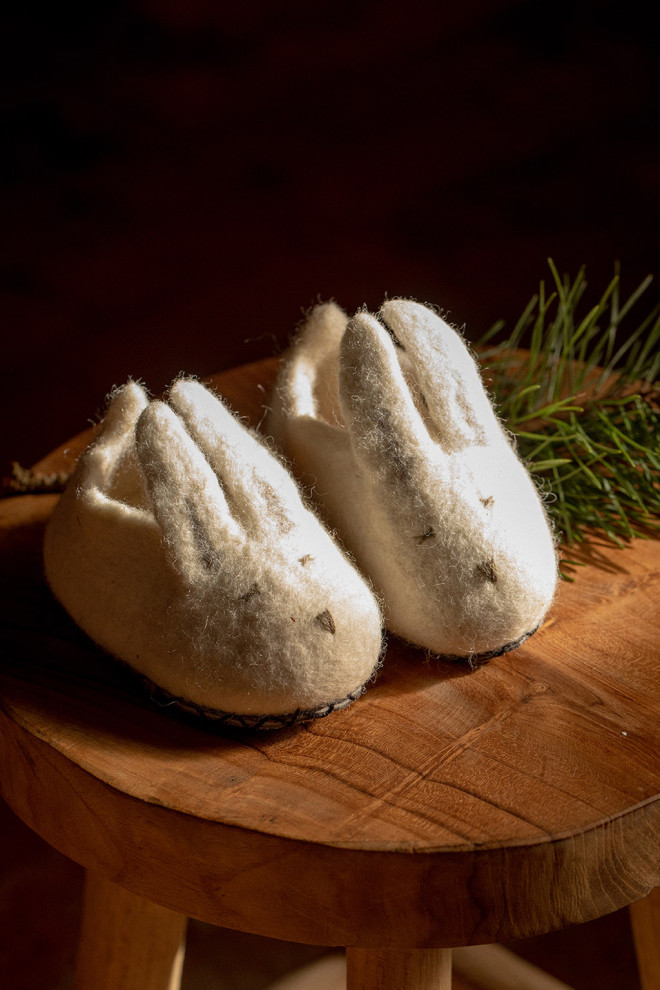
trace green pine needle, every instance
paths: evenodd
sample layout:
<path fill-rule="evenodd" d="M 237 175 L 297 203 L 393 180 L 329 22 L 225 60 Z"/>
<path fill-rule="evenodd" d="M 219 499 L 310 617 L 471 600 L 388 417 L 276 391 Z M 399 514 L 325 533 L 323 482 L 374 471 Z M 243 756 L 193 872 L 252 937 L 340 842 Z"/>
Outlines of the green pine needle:
<path fill-rule="evenodd" d="M 515 439 L 520 456 L 547 495 L 548 510 L 565 543 L 572 547 L 596 535 L 622 546 L 629 540 L 660 529 L 660 304 L 631 329 L 631 311 L 651 282 L 650 275 L 625 301 L 621 301 L 618 269 L 598 302 L 581 315 L 587 285 L 583 268 L 574 280 L 560 276 L 552 260 L 548 260 L 554 289 L 548 296 L 543 281 L 507 339 L 494 345 L 491 340 L 504 328 L 500 321 L 476 344 L 499 415 Z M 618 331 L 625 318 L 628 325 L 625 334 Z"/>

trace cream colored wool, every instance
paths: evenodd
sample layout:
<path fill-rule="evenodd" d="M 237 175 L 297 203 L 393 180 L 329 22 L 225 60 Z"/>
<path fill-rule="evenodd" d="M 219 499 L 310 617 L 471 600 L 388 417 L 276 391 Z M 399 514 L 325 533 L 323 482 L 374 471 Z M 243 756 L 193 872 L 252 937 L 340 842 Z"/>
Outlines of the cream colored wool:
<path fill-rule="evenodd" d="M 181 380 L 173 385 L 168 403 L 149 401 L 141 386 L 129 382 L 112 399 L 99 436 L 81 460 L 48 525 L 44 549 L 46 574 L 52 590 L 76 622 L 99 644 L 186 706 L 244 715 L 321 715 L 358 695 L 377 667 L 381 648 L 381 615 L 369 587 L 305 505 L 290 474 L 214 395 L 197 382 Z"/>
<path fill-rule="evenodd" d="M 387 628 L 408 640 L 443 655 L 476 660 L 512 649 L 539 626 L 553 597 L 557 576 L 556 555 L 546 513 L 533 483 L 491 407 L 476 364 L 458 333 L 428 308 L 400 298 L 384 303 L 379 318 L 361 310 L 350 321 L 334 302 L 318 306 L 311 313 L 279 371 L 266 428 L 289 457 L 302 480 L 312 487 L 323 513 L 383 598 Z M 385 326 L 390 329 L 401 346 L 397 348 Z"/>

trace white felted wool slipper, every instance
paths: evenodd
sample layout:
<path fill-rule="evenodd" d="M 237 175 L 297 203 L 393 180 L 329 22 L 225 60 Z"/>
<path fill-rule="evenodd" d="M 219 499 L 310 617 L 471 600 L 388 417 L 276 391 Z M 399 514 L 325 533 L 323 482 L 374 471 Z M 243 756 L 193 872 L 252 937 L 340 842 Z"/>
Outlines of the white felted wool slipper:
<path fill-rule="evenodd" d="M 44 551 L 46 575 L 53 592 L 77 623 L 102 647 L 122 660 L 167 699 L 187 711 L 237 726 L 271 729 L 331 713 L 358 697 L 379 664 L 382 622 L 377 602 L 363 579 L 303 502 L 291 475 L 212 393 L 195 381 L 176 381 L 166 403 L 149 400 L 141 386 L 130 382 L 114 395 L 96 442 L 85 452 L 47 527 Z"/>
<path fill-rule="evenodd" d="M 409 641 L 444 656 L 480 661 L 515 648 L 539 627 L 553 597 L 557 576 L 556 553 L 546 514 L 533 483 L 491 407 L 476 364 L 459 335 L 431 310 L 414 302 L 401 299 L 385 302 L 379 317 L 360 311 L 350 321 L 334 302 L 315 307 L 285 358 L 276 382 L 266 427 L 292 461 L 299 478 L 312 487 L 323 514 L 383 598 L 387 628 Z"/>

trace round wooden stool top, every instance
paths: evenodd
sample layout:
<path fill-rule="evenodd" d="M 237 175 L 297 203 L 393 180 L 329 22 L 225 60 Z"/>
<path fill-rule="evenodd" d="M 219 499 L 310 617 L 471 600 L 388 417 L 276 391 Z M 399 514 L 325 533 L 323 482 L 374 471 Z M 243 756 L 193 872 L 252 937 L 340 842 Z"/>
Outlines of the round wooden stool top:
<path fill-rule="evenodd" d="M 592 548 L 590 565 L 576 571 L 574 583 L 563 582 L 548 622 L 524 646 L 473 671 L 429 657 L 392 637 L 378 681 L 351 708 L 305 725 L 271 734 L 221 733 L 174 718 L 138 693 L 131 678 L 82 634 L 52 598 L 42 577 L 42 531 L 57 496 L 37 495 L 6 499 L 0 506 L 3 647 L 0 660 L 0 786 L 7 801 L 30 826 L 66 855 L 149 900 L 205 921 L 285 939 L 328 945 L 437 947 L 513 939 L 596 917 L 640 898 L 660 882 L 660 543 L 640 540 L 627 549 Z M 276 364 L 267 360 L 216 376 L 212 382 L 231 404 L 257 423 Z M 66 468 L 89 439 L 87 433 L 39 463 L 43 472 Z"/>

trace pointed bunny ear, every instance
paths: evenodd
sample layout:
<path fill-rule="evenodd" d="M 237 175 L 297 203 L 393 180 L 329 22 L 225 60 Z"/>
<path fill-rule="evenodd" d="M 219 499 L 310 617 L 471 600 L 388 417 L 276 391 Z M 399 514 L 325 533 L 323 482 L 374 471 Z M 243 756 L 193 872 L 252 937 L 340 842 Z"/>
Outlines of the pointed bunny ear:
<path fill-rule="evenodd" d="M 139 417 L 148 404 L 149 400 L 145 389 L 135 381 L 130 381 L 111 394 L 108 407 L 103 420 L 103 440 L 111 443 L 129 433 L 133 433 Z"/>
<path fill-rule="evenodd" d="M 174 412 L 161 402 L 155 400 L 144 410 L 137 425 L 136 442 L 137 453 L 156 518 L 159 524 L 170 559 L 185 581 L 194 585 L 217 570 L 227 548 L 243 542 L 242 531 L 230 513 L 226 499 L 211 467 Z"/>
<path fill-rule="evenodd" d="M 316 304 L 307 317 L 304 326 L 304 336 L 306 345 L 312 348 L 317 354 L 329 351 L 334 352 L 344 332 L 348 318 L 343 309 L 333 301 Z M 299 345 L 301 337 L 294 339 L 294 346 Z"/>
<path fill-rule="evenodd" d="M 169 398 L 170 404 L 180 415 L 190 434 L 197 443 L 220 480 L 234 511 L 246 529 L 252 532 L 276 529 L 285 532 L 293 528 L 295 519 L 300 512 L 300 497 L 294 481 L 286 470 L 255 436 L 249 432 L 212 392 L 194 380 L 179 380 L 172 388 Z"/>
<path fill-rule="evenodd" d="M 143 387 L 134 382 L 129 382 L 112 394 L 97 439 L 88 449 L 80 462 L 80 470 L 84 471 L 85 483 L 106 492 L 112 491 L 113 497 L 132 503 L 140 486 L 139 473 L 134 463 L 135 447 L 135 429 L 140 416 L 149 403 L 147 393 Z"/>
<path fill-rule="evenodd" d="M 458 333 L 428 308 L 412 301 L 399 299 L 386 302 L 381 309 L 383 320 L 401 342 L 411 360 L 431 417 L 439 433 L 439 441 L 447 452 L 456 452 L 468 446 L 487 444 L 504 436 L 484 388 L 477 365 Z"/>
<path fill-rule="evenodd" d="M 342 341 L 340 354 L 339 391 L 342 410 L 357 457 L 368 464 L 369 470 L 383 481 L 409 485 L 420 459 L 433 457 L 433 446 L 422 418 L 416 408 L 398 361 L 394 345 L 386 331 L 370 313 L 359 312 L 349 323 Z"/>

